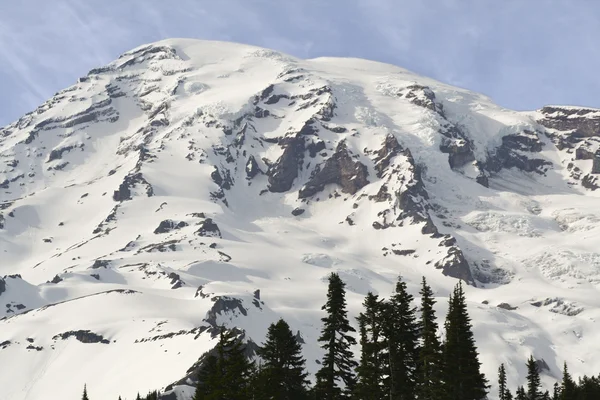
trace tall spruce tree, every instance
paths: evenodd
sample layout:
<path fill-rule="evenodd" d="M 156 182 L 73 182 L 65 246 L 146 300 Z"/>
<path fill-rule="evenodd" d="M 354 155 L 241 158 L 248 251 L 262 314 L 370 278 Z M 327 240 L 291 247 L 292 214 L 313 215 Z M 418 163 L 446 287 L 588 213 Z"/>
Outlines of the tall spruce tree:
<path fill-rule="evenodd" d="M 326 304 L 321 308 L 327 312 L 327 317 L 322 318 L 323 326 L 320 338 L 321 346 L 325 351 L 320 370 L 316 374 L 316 381 L 315 394 L 319 400 L 331 400 L 348 399 L 353 391 L 355 384 L 354 368 L 356 368 L 357 364 L 350 349 L 350 345 L 356 345 L 356 340 L 349 334 L 356 331 L 348 321 L 345 296 L 345 285 L 337 273 L 332 273 L 329 278 L 329 284 Z"/>
<path fill-rule="evenodd" d="M 418 364 L 417 391 L 419 400 L 442 400 L 441 395 L 441 379 L 442 361 L 441 344 L 437 334 L 438 328 L 437 321 L 434 309 L 435 302 L 432 289 L 427 283 L 425 277 L 423 277 L 421 291 L 420 289 L 421 300 L 419 328 L 421 339 L 421 344 L 419 350 Z"/>
<path fill-rule="evenodd" d="M 502 363 L 499 368 L 498 373 L 498 378 L 499 396 L 499 400 L 507 400 L 507 391 L 509 390 L 507 387 L 507 379 L 505 367 L 503 363 Z"/>
<path fill-rule="evenodd" d="M 572 378 L 568 370 L 567 365 L 565 361 L 563 368 L 563 377 L 560 392 L 560 400 L 576 400 L 577 390 L 576 384 Z"/>
<path fill-rule="evenodd" d="M 199 372 L 198 383 L 193 400 L 201 400 L 218 399 L 223 395 L 220 392 L 222 388 L 222 378 L 219 369 L 217 356 L 210 354 L 203 361 Z"/>
<path fill-rule="evenodd" d="M 445 324 L 446 336 L 444 344 L 444 400 L 480 400 L 485 399 L 488 387 L 486 379 L 479 369 L 481 365 L 478 359 L 478 354 L 472 331 L 471 319 L 468 314 L 464 292 L 460 282 L 455 288 L 449 300 L 449 308 Z"/>
<path fill-rule="evenodd" d="M 560 400 L 560 386 L 557 381 L 556 383 L 555 381 L 553 388 L 553 393 L 552 400 Z"/>
<path fill-rule="evenodd" d="M 361 356 L 360 363 L 357 369 L 357 377 L 358 381 L 356 386 L 355 397 L 358 400 L 382 400 L 386 398 L 386 394 L 383 387 L 383 378 L 386 362 L 383 352 L 384 346 L 382 335 L 382 302 L 377 295 L 369 292 L 363 302 L 364 310 L 357 318 L 359 328 L 361 351 Z"/>
<path fill-rule="evenodd" d="M 383 329 L 388 359 L 389 373 L 384 380 L 384 385 L 389 398 L 395 400 L 411 400 L 415 398 L 416 392 L 418 349 L 419 329 L 415 314 L 416 308 L 412 306 L 413 296 L 408 293 L 406 285 L 399 276 L 395 289 L 395 292 L 384 306 L 384 325 Z"/>
<path fill-rule="evenodd" d="M 538 367 L 532 355 L 531 354 L 526 364 L 527 368 L 527 394 L 528 400 L 541 400 L 541 385 L 539 372 Z"/>
<path fill-rule="evenodd" d="M 515 400 L 528 400 L 526 392 L 523 386 L 519 386 L 516 391 L 516 393 Z"/>
<path fill-rule="evenodd" d="M 82 397 L 82 400 L 89 400 L 89 398 L 87 392 L 87 386 L 85 383 L 84 386 Z"/>
<path fill-rule="evenodd" d="M 222 326 L 219 337 L 219 341 L 216 347 L 216 355 L 211 355 L 207 357 L 200 371 L 198 385 L 194 396 L 194 400 L 245 400 L 250 398 L 252 377 L 254 371 L 253 364 L 249 362 L 245 354 L 245 347 L 238 333 L 232 330 L 227 330 Z"/>
<path fill-rule="evenodd" d="M 281 319 L 277 323 L 271 324 L 268 330 L 266 341 L 258 353 L 264 362 L 259 373 L 264 377 L 262 381 L 264 386 L 261 395 L 264 399 L 283 400 L 306 400 L 307 394 L 308 375 L 305 369 L 305 362 L 301 353 L 301 345 L 285 320 Z"/>

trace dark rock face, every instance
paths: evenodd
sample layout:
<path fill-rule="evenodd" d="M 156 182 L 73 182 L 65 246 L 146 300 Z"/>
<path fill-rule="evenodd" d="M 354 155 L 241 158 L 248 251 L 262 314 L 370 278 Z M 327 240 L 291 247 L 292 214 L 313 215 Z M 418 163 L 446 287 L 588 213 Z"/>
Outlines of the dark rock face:
<path fill-rule="evenodd" d="M 600 174 L 600 150 L 599 150 L 597 151 L 596 151 L 593 157 L 593 162 L 591 174 Z"/>
<path fill-rule="evenodd" d="M 57 284 L 63 281 L 63 280 L 59 275 L 55 275 L 55 276 L 50 282 L 50 283 Z"/>
<path fill-rule="evenodd" d="M 510 304 L 506 303 L 501 303 L 496 306 L 499 308 L 504 309 L 510 311 L 512 311 L 518 309 L 518 307 L 511 306 Z"/>
<path fill-rule="evenodd" d="M 208 324 L 218 330 L 217 318 L 217 314 L 221 314 L 229 312 L 239 311 L 242 315 L 247 316 L 247 310 L 244 308 L 241 300 L 236 298 L 225 296 L 216 296 L 210 299 L 215 303 L 207 313 L 204 319 Z"/>
<path fill-rule="evenodd" d="M 599 188 L 600 186 L 600 182 L 598 182 L 598 178 L 595 176 L 588 174 L 587 174 L 582 178 L 581 182 L 582 186 L 593 191 Z"/>
<path fill-rule="evenodd" d="M 217 237 L 222 238 L 221 232 L 217 224 L 210 218 L 206 218 L 205 220 L 198 224 L 199 228 L 195 233 L 196 235 L 206 237 Z"/>
<path fill-rule="evenodd" d="M 515 168 L 527 172 L 534 172 L 543 174 L 547 168 L 551 163 L 543 159 L 526 156 L 523 152 L 536 153 L 542 151 L 542 144 L 536 132 L 526 130 L 518 134 L 508 135 L 502 138 L 502 145 L 496 149 L 494 153 L 490 154 L 483 166 L 486 170 L 493 172 L 498 172 L 502 169 Z"/>
<path fill-rule="evenodd" d="M 414 104 L 431 110 L 443 116 L 444 116 L 443 106 L 436 101 L 436 97 L 434 92 L 427 86 L 415 84 L 405 88 L 405 89 L 401 91 L 400 95 L 409 100 Z"/>
<path fill-rule="evenodd" d="M 461 249 L 456 246 L 449 247 L 449 249 L 446 257 L 435 264 L 435 268 L 441 269 L 444 275 L 463 280 L 469 284 L 473 285 L 475 284 L 470 267 Z"/>
<path fill-rule="evenodd" d="M 407 149 L 402 152 L 407 158 L 411 166 L 411 172 L 410 170 L 411 179 L 405 183 L 406 190 L 396 194 L 399 206 L 402 211 L 396 220 L 402 220 L 406 218 L 412 218 L 413 222 L 417 223 L 426 222 L 421 233 L 428 234 L 439 235 L 438 231 L 430 217 L 427 210 L 428 206 L 427 201 L 429 197 L 422 181 L 420 168 L 415 162 L 410 151 Z"/>
<path fill-rule="evenodd" d="M 597 110 L 592 109 L 568 107 L 553 107 L 550 106 L 542 108 L 541 113 L 545 116 L 537 122 L 548 128 L 556 129 L 560 131 L 573 131 L 573 135 L 577 137 L 590 137 L 600 135 L 600 116 L 597 115 Z"/>
<path fill-rule="evenodd" d="M 5 219 L 3 215 L 3 214 L 0 213 L 0 229 L 4 229 L 5 225 Z"/>
<path fill-rule="evenodd" d="M 470 162 L 474 161 L 475 159 L 470 143 L 466 140 L 462 139 L 454 139 L 454 140 L 445 138 L 440 146 L 440 150 L 444 153 L 448 153 L 449 155 L 448 161 L 451 168 L 455 169 L 461 167 Z"/>
<path fill-rule="evenodd" d="M 118 190 L 114 191 L 113 196 L 113 201 L 121 202 L 131 200 L 131 189 L 137 185 L 146 185 L 146 193 L 148 197 L 154 196 L 154 191 L 152 187 L 146 180 L 139 172 L 134 174 L 128 175 L 125 177 Z"/>
<path fill-rule="evenodd" d="M 385 139 L 382 148 L 376 152 L 376 158 L 374 159 L 375 165 L 375 169 L 377 172 L 377 177 L 381 178 L 384 172 L 390 164 L 391 159 L 403 151 L 402 147 L 398 142 L 394 135 L 388 134 Z"/>
<path fill-rule="evenodd" d="M 324 167 L 315 174 L 299 192 L 299 198 L 308 198 L 323 190 L 327 184 L 339 184 L 344 193 L 354 194 L 363 187 L 369 183 L 367 178 L 368 174 L 367 167 L 361 163 L 352 159 L 346 145 L 346 141 L 342 141 L 338 145 L 335 152 L 325 163 Z"/>
<path fill-rule="evenodd" d="M 97 259 L 96 259 L 91 267 L 92 269 L 107 268 L 110 264 L 111 260 Z"/>
<path fill-rule="evenodd" d="M 257 162 L 255 158 L 251 155 L 248 159 L 247 164 L 246 162 L 245 170 L 247 179 L 251 179 L 255 177 L 257 175 L 262 172 L 259 167 Z"/>
<path fill-rule="evenodd" d="M 211 174 L 211 177 L 214 182 L 222 189 L 228 190 L 232 188 L 233 182 L 229 173 L 226 169 L 222 175 L 220 171 L 219 170 L 215 165 L 214 170 Z"/>
<path fill-rule="evenodd" d="M 176 222 L 172 220 L 163 220 L 159 225 L 154 231 L 154 234 L 158 234 L 167 233 L 173 230 L 177 230 L 185 227 L 189 225 L 184 221 Z"/>
<path fill-rule="evenodd" d="M 304 213 L 305 211 L 305 210 L 300 208 L 296 208 L 292 211 L 292 215 L 294 216 L 298 216 Z"/>
<path fill-rule="evenodd" d="M 88 330 L 80 330 L 76 331 L 70 331 L 59 334 L 54 336 L 52 340 L 59 340 L 57 339 L 65 340 L 71 337 L 75 337 L 79 341 L 87 344 L 96 343 L 109 344 L 110 342 L 101 335 L 92 332 Z"/>
<path fill-rule="evenodd" d="M 276 162 L 272 164 L 267 172 L 269 185 L 268 190 L 275 193 L 280 193 L 288 191 L 292 187 L 293 181 L 298 177 L 298 171 L 303 161 L 305 148 L 304 143 L 304 138 L 298 135 L 283 139 L 282 144 L 284 149 L 283 153 Z"/>
<path fill-rule="evenodd" d="M 180 275 L 176 273 L 172 272 L 170 273 L 169 273 L 167 277 L 172 280 L 171 281 L 170 284 L 172 285 L 171 289 L 177 289 L 181 287 L 185 284 L 181 279 Z"/>
<path fill-rule="evenodd" d="M 0 295 L 6 291 L 6 283 L 4 279 L 5 278 L 0 278 Z"/>

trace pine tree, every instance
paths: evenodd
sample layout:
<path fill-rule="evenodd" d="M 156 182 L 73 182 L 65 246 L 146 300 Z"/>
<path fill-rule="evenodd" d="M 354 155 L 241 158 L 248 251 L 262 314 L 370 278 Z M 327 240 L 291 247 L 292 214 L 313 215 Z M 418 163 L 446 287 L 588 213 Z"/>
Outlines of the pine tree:
<path fill-rule="evenodd" d="M 421 340 L 421 345 L 419 350 L 418 367 L 417 392 L 419 400 L 436 400 L 441 399 L 440 387 L 441 383 L 442 358 L 440 341 L 437 332 L 438 326 L 434 308 L 435 302 L 432 289 L 427 283 L 424 276 L 420 293 L 421 297 L 421 305 L 420 309 L 421 315 L 419 325 Z"/>
<path fill-rule="evenodd" d="M 505 367 L 503 363 L 499 366 L 498 376 L 499 396 L 499 400 L 507 400 L 507 390 L 508 392 L 507 384 L 507 380 Z"/>
<path fill-rule="evenodd" d="M 245 348 L 240 337 L 235 331 L 227 330 L 222 326 L 219 337 L 219 341 L 216 347 L 216 355 L 209 355 L 205 360 L 199 374 L 199 380 L 193 400 L 245 400 L 249 398 L 253 373 L 253 364 L 249 362 L 245 355 Z"/>
<path fill-rule="evenodd" d="M 552 400 L 560 400 L 560 387 L 558 383 L 556 382 L 555 381 L 553 388 L 553 393 Z"/>
<path fill-rule="evenodd" d="M 89 398 L 87 392 L 87 385 L 84 384 L 83 394 L 82 396 L 82 400 L 89 400 Z"/>
<path fill-rule="evenodd" d="M 297 400 L 306 399 L 307 395 L 306 385 L 308 384 L 307 375 L 305 368 L 305 361 L 302 356 L 301 351 L 301 345 L 293 334 L 288 324 L 281 318 L 277 323 L 271 324 L 268 330 L 266 341 L 259 353 L 264 362 L 259 375 L 264 376 L 264 387 L 262 395 L 267 399 L 282 400 Z"/>
<path fill-rule="evenodd" d="M 527 390 L 528 400 L 540 400 L 541 396 L 541 386 L 540 377 L 537 365 L 533 357 L 534 356 L 530 356 L 527 362 Z"/>
<path fill-rule="evenodd" d="M 245 355 L 245 347 L 237 334 L 232 331 L 221 332 L 221 338 L 218 346 L 220 355 L 218 361 L 222 376 L 221 386 L 224 399 L 231 400 L 246 400 L 251 389 L 250 383 L 253 372 L 253 365 L 250 363 Z"/>
<path fill-rule="evenodd" d="M 218 366 L 218 360 L 216 356 L 212 355 L 208 355 L 203 362 L 199 372 L 198 383 L 193 400 L 206 400 L 211 398 L 218 399 L 220 394 L 218 392 L 221 388 L 221 381 L 222 377 L 219 373 Z"/>
<path fill-rule="evenodd" d="M 384 384 L 390 399 L 399 400 L 405 400 L 414 399 L 416 394 L 416 376 L 418 353 L 419 328 L 416 319 L 416 308 L 412 306 L 413 297 L 407 291 L 406 285 L 399 276 L 394 294 L 384 306 L 384 334 L 386 338 L 386 343 L 389 366 L 389 374 L 384 380 Z"/>
<path fill-rule="evenodd" d="M 315 391 L 317 397 L 321 400 L 336 400 L 349 398 L 355 386 L 355 378 L 353 370 L 357 366 L 349 346 L 357 344 L 355 339 L 348 334 L 356 331 L 350 324 L 347 317 L 345 294 L 345 285 L 337 273 L 332 273 L 329 278 L 329 285 L 326 304 L 321 308 L 327 312 L 327 317 L 322 318 L 323 326 L 321 335 L 319 339 L 325 352 L 321 365 L 321 369 L 316 374 L 317 381 Z M 340 384 L 344 385 L 343 389 Z"/>
<path fill-rule="evenodd" d="M 356 398 L 362 400 L 380 400 L 385 398 L 385 393 L 382 385 L 383 381 L 385 359 L 383 354 L 384 344 L 382 338 L 382 328 L 381 324 L 382 316 L 382 303 L 377 296 L 369 291 L 363 303 L 364 310 L 358 317 L 361 351 L 361 358 L 357 373 L 358 380 L 355 393 Z"/>
<path fill-rule="evenodd" d="M 573 380 L 568 370 L 566 362 L 564 363 L 563 372 L 563 378 L 560 393 L 560 400 L 576 400 L 576 384 Z"/>
<path fill-rule="evenodd" d="M 540 399 L 543 400 L 551 400 L 550 394 L 548 390 L 546 390 L 542 395 L 541 393 Z"/>
<path fill-rule="evenodd" d="M 517 388 L 515 400 L 528 400 L 527 397 L 525 390 L 522 386 L 520 386 Z"/>
<path fill-rule="evenodd" d="M 444 398 L 448 400 L 480 400 L 485 398 L 488 386 L 485 377 L 480 371 L 481 364 L 478 359 L 478 354 L 473 335 L 471 321 L 467 311 L 465 295 L 460 282 L 455 288 L 449 302 L 449 308 L 445 324 L 446 336 L 444 344 Z"/>

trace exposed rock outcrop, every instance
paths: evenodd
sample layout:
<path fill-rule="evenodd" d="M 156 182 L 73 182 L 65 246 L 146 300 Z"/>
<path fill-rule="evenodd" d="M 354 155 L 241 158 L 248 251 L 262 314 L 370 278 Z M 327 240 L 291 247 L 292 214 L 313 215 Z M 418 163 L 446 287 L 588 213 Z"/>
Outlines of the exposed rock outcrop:
<path fill-rule="evenodd" d="M 159 234 L 171 232 L 173 230 L 177 230 L 185 227 L 189 225 L 184 221 L 175 222 L 175 221 L 168 219 L 170 220 L 163 220 L 159 225 L 154 231 L 154 234 Z"/>
<path fill-rule="evenodd" d="M 304 138 L 299 135 L 286 137 L 282 141 L 283 153 L 276 162 L 271 165 L 267 171 L 269 186 L 269 191 L 277 193 L 285 192 L 291 189 L 294 180 L 298 177 L 298 172 L 304 158 L 305 145 L 304 144 Z"/>
<path fill-rule="evenodd" d="M 369 183 L 368 178 L 368 172 L 366 166 L 358 161 L 353 160 L 350 154 L 345 141 L 341 141 L 338 145 L 334 154 L 325 162 L 324 166 L 315 173 L 307 183 L 299 192 L 299 198 L 303 199 L 310 197 L 323 190 L 327 184 L 335 184 L 339 185 L 344 193 L 354 194 L 363 187 Z"/>

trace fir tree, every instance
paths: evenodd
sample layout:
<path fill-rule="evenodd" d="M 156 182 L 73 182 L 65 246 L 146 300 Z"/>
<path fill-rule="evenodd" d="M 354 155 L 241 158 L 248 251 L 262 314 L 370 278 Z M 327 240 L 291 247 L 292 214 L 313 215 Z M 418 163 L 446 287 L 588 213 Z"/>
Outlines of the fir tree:
<path fill-rule="evenodd" d="M 560 393 L 560 400 L 576 400 L 576 384 L 573 380 L 568 370 L 566 362 L 564 363 L 563 372 L 563 376 Z"/>
<path fill-rule="evenodd" d="M 315 391 L 317 397 L 321 400 L 336 400 L 349 398 L 355 386 L 355 378 L 353 370 L 357 365 L 349 346 L 356 344 L 355 339 L 348 334 L 356 331 L 350 324 L 347 317 L 345 294 L 345 284 L 336 273 L 332 273 L 329 278 L 329 285 L 326 304 L 321 308 L 327 312 L 327 316 L 322 319 L 324 325 L 319 339 L 325 352 L 321 365 L 321 369 L 316 374 L 317 381 Z M 344 385 L 343 389 L 340 384 Z"/>
<path fill-rule="evenodd" d="M 553 388 L 553 393 L 552 400 L 560 400 L 560 387 L 558 383 L 556 382 L 555 381 Z"/>
<path fill-rule="evenodd" d="M 382 340 L 382 328 L 381 324 L 382 314 L 382 304 L 377 295 L 369 292 L 363 302 L 364 310 L 358 317 L 361 351 L 361 358 L 357 373 L 358 382 L 356 388 L 356 398 L 362 400 L 380 400 L 385 398 L 385 393 L 383 389 L 382 383 L 385 359 L 383 354 L 384 344 Z"/>
<path fill-rule="evenodd" d="M 83 394 L 82 396 L 82 400 L 89 400 L 89 398 L 87 392 L 87 385 L 84 384 Z"/>
<path fill-rule="evenodd" d="M 540 400 L 541 396 L 541 386 L 540 377 L 537 365 L 533 357 L 534 356 L 530 356 L 527 362 L 527 392 L 528 400 Z"/>
<path fill-rule="evenodd" d="M 251 389 L 250 386 L 251 377 L 253 373 L 253 365 L 250 363 L 245 355 L 245 347 L 241 340 L 235 332 L 231 331 L 226 332 L 223 330 L 221 334 L 220 341 L 217 347 L 219 352 L 218 367 L 222 376 L 221 385 L 224 399 L 231 400 L 246 400 Z"/>
<path fill-rule="evenodd" d="M 399 276 L 394 294 L 384 306 L 384 331 L 388 356 L 389 374 L 383 382 L 390 399 L 399 400 L 414 399 L 416 394 L 416 374 L 418 354 L 419 329 L 415 315 L 416 309 L 412 305 L 413 298 L 407 291 L 406 285 Z"/>
<path fill-rule="evenodd" d="M 499 400 L 507 400 L 507 390 L 508 392 L 507 384 L 507 380 L 505 367 L 503 363 L 499 366 L 498 376 L 499 396 Z"/>
<path fill-rule="evenodd" d="M 550 394 L 548 390 L 546 390 L 542 395 L 541 393 L 540 399 L 543 400 L 551 400 Z"/>
<path fill-rule="evenodd" d="M 264 388 L 261 394 L 265 399 L 284 400 L 296 400 L 306 399 L 307 394 L 306 385 L 308 384 L 307 377 L 308 375 L 305 370 L 305 361 L 302 356 L 301 351 L 301 345 L 293 334 L 288 324 L 281 318 L 277 323 L 271 325 L 268 330 L 266 341 L 261 349 L 259 353 L 264 362 L 259 373 L 264 378 L 264 383 L 259 384 Z"/>
<path fill-rule="evenodd" d="M 216 356 L 212 355 L 208 355 L 203 362 L 199 372 L 198 383 L 193 400 L 197 400 L 218 399 L 220 394 L 219 392 L 222 386 L 221 381 L 222 377 L 218 369 L 218 360 Z"/>
<path fill-rule="evenodd" d="M 440 387 L 441 383 L 442 358 L 440 341 L 437 332 L 438 327 L 434 308 L 435 302 L 431 288 L 427 283 L 424 276 L 420 293 L 421 297 L 421 305 L 420 309 L 421 315 L 419 325 L 421 340 L 421 345 L 419 350 L 418 367 L 417 391 L 419 400 L 436 400 L 441 399 Z"/>
<path fill-rule="evenodd" d="M 528 400 L 527 397 L 525 390 L 522 386 L 519 386 L 516 391 L 516 395 L 515 400 Z"/>
<path fill-rule="evenodd" d="M 466 301 L 461 282 L 455 288 L 449 302 L 449 308 L 445 324 L 446 336 L 444 344 L 444 398 L 448 400 L 480 400 L 486 398 L 487 381 L 480 371 L 480 364 L 477 350 L 473 336 L 471 321 L 467 311 Z"/>
<path fill-rule="evenodd" d="M 227 330 L 222 327 L 219 337 L 219 341 L 216 347 L 216 355 L 209 355 L 204 362 L 199 375 L 199 380 L 193 400 L 247 400 L 251 391 L 251 384 L 253 372 L 253 364 L 249 362 L 245 355 L 245 348 L 238 334 L 231 330 Z"/>

